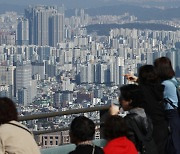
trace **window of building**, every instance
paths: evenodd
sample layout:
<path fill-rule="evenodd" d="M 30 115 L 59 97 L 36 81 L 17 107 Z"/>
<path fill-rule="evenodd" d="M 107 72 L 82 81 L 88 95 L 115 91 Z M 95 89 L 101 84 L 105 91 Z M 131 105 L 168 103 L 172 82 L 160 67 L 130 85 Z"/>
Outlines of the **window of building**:
<path fill-rule="evenodd" d="M 50 136 L 50 139 L 53 139 L 53 136 Z"/>
<path fill-rule="evenodd" d="M 56 135 L 55 139 L 59 139 L 58 135 L 57 137 Z"/>
<path fill-rule="evenodd" d="M 44 136 L 44 139 L 47 139 L 47 136 Z"/>

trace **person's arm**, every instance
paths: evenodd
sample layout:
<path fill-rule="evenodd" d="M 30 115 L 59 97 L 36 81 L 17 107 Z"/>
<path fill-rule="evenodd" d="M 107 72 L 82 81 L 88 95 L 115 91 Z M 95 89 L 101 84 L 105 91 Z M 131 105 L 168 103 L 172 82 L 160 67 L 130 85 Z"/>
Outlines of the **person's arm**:
<path fill-rule="evenodd" d="M 112 103 L 109 109 L 109 114 L 112 115 L 118 115 L 120 111 L 119 106 Z"/>

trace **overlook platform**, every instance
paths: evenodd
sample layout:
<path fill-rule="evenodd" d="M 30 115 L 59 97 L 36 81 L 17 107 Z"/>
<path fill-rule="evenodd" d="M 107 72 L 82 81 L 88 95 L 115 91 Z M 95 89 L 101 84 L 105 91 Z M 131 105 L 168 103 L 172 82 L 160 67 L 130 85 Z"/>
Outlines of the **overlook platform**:
<path fill-rule="evenodd" d="M 109 107 L 109 105 L 105 105 L 107 106 L 99 106 L 88 108 L 75 109 L 64 111 L 55 112 L 45 113 L 33 114 L 35 115 L 21 116 L 19 117 L 19 121 L 25 121 L 29 120 L 40 119 L 52 117 L 67 115 L 77 114 L 82 113 L 92 112 L 99 111 L 100 113 L 100 123 L 94 123 L 97 125 L 101 125 L 99 124 L 103 123 L 103 118 Z M 76 146 L 73 144 L 64 144 L 66 145 L 54 146 L 53 146 L 50 148 L 41 149 L 41 153 L 44 154 L 67 154 L 71 151 L 75 149 Z M 35 136 L 36 135 L 47 134 L 57 132 L 68 130 L 70 129 L 68 128 L 57 128 L 59 129 L 49 130 L 39 131 L 35 131 L 33 132 Z M 99 139 L 97 140 L 93 140 L 93 143 L 98 146 L 103 147 L 105 146 L 106 142 L 104 139 Z"/>

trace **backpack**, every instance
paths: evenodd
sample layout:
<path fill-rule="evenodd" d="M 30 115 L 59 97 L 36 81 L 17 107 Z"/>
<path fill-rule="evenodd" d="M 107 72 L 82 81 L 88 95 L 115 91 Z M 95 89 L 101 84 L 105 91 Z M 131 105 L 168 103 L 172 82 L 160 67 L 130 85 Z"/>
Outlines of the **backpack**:
<path fill-rule="evenodd" d="M 139 128 L 137 123 L 136 122 L 135 118 L 131 117 L 131 124 L 134 130 L 135 134 L 136 134 L 139 141 L 140 141 L 142 146 L 141 145 L 140 153 L 143 154 L 158 154 L 158 151 L 155 143 L 152 137 L 152 131 L 148 131 L 146 135 L 143 134 Z M 148 123 L 151 123 L 151 121 L 148 117 Z M 150 128 L 148 129 L 153 129 L 151 128 Z"/>
<path fill-rule="evenodd" d="M 178 107 L 175 106 L 171 100 L 167 98 L 165 99 L 165 103 L 169 103 L 173 108 L 177 110 L 180 115 L 180 82 L 176 79 L 177 82 L 175 82 L 175 81 L 171 79 L 172 80 L 168 80 L 173 83 L 176 88 L 176 90 L 178 101 Z"/>

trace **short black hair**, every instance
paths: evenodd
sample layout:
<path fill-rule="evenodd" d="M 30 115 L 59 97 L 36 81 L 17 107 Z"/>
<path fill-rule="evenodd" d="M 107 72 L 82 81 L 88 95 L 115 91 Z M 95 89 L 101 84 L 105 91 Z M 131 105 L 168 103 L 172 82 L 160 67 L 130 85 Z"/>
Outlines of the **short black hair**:
<path fill-rule="evenodd" d="M 112 139 L 124 136 L 126 136 L 127 132 L 127 127 L 123 118 L 117 115 L 109 115 L 105 121 L 104 126 L 103 132 L 104 138 L 108 140 L 112 140 Z"/>
<path fill-rule="evenodd" d="M 134 107 L 132 108 L 137 107 L 142 107 L 142 105 L 144 101 L 142 94 L 142 92 L 139 86 L 140 85 L 131 84 L 127 84 L 129 85 L 124 85 L 121 87 L 120 88 L 120 94 L 121 92 L 119 99 L 119 101 L 123 100 L 130 101 L 131 99 L 132 103 L 131 101 L 130 106 Z"/>
<path fill-rule="evenodd" d="M 84 116 L 80 116 L 75 118 L 74 119 L 71 124 L 70 127 L 70 133 L 73 137 L 74 138 L 79 141 L 81 142 L 82 141 L 92 140 L 94 136 L 95 132 L 95 126 L 94 122 L 90 119 Z"/>
<path fill-rule="evenodd" d="M 140 67 L 139 70 L 138 78 L 138 82 L 140 85 L 143 84 L 152 84 L 159 83 L 159 79 L 156 71 L 154 66 L 152 65 L 144 65 Z"/>
<path fill-rule="evenodd" d="M 157 72 L 158 76 L 161 80 L 162 81 L 170 79 L 175 76 L 175 73 L 172 67 L 172 65 L 170 59 L 166 57 L 159 57 L 161 58 L 157 58 L 154 62 L 154 65 Z"/>
<path fill-rule="evenodd" d="M 18 119 L 18 115 L 16 107 L 13 101 L 10 99 L 6 97 L 1 97 L 0 100 L 0 125 L 3 124 L 7 123 L 13 120 L 17 121 Z"/>

